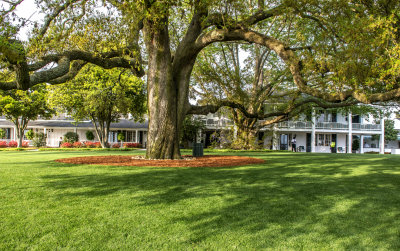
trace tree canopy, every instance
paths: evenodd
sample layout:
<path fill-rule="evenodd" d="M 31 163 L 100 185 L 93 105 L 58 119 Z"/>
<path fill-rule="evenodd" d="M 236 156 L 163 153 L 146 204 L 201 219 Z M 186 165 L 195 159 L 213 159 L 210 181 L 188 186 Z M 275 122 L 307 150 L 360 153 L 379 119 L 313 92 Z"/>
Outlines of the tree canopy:
<path fill-rule="evenodd" d="M 76 121 L 81 121 L 86 119 L 90 119 L 95 127 L 95 131 L 103 147 L 108 147 L 108 136 L 111 122 L 116 122 L 122 117 L 128 117 L 129 113 L 135 121 L 142 121 L 146 110 L 146 97 L 144 91 L 144 86 L 141 80 L 127 72 L 115 70 L 111 71 L 98 67 L 86 67 L 76 78 L 66 83 L 50 87 L 50 100 L 53 106 L 62 112 L 66 112 L 72 116 Z"/>
<path fill-rule="evenodd" d="M 354 0 L 350 1 L 338 0 L 319 1 L 293 0 L 246 0 L 196 0 L 192 1 L 148 0 L 135 1 L 115 0 L 102 1 L 96 0 L 49 0 L 37 2 L 40 8 L 45 15 L 45 19 L 32 26 L 29 43 L 22 43 L 14 39 L 19 27 L 25 23 L 11 23 L 13 10 L 22 0 L 8 0 L 9 4 L 2 9 L 3 18 L 0 46 L 1 68 L 0 89 L 26 89 L 41 83 L 59 84 L 73 79 L 86 64 L 93 64 L 106 69 L 117 68 L 129 69 L 136 76 L 145 78 L 147 82 L 149 122 L 147 158 L 180 158 L 179 137 L 185 114 L 202 114 L 215 111 L 222 106 L 229 106 L 240 110 L 248 117 L 262 119 L 265 115 L 247 111 L 242 105 L 229 100 L 222 100 L 216 104 L 193 105 L 189 101 L 189 84 L 193 68 L 200 52 L 214 43 L 236 42 L 257 44 L 266 48 L 275 54 L 286 71 L 290 72 L 291 80 L 300 92 L 309 96 L 309 101 L 327 107 L 337 107 L 357 103 L 374 103 L 400 98 L 399 74 L 400 2 L 395 0 Z"/>

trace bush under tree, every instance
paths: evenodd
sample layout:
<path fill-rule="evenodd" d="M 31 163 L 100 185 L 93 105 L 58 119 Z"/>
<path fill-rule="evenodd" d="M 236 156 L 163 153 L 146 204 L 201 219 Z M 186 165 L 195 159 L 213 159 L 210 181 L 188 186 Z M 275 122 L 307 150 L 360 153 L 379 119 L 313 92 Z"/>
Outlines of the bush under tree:
<path fill-rule="evenodd" d="M 4 139 L 6 135 L 6 131 L 4 129 L 0 129 L 0 139 Z"/>
<path fill-rule="evenodd" d="M 90 141 L 94 140 L 95 137 L 92 131 L 86 131 L 86 139 Z"/>
<path fill-rule="evenodd" d="M 34 146 L 39 148 L 40 147 L 46 146 L 46 135 L 42 132 L 37 132 L 39 133 L 34 133 L 34 135 L 32 139 L 32 143 L 33 145 Z"/>
<path fill-rule="evenodd" d="M 67 132 L 64 136 L 63 143 L 67 142 L 73 144 L 74 142 L 78 142 L 79 140 L 79 135 L 77 133 L 73 132 Z"/>

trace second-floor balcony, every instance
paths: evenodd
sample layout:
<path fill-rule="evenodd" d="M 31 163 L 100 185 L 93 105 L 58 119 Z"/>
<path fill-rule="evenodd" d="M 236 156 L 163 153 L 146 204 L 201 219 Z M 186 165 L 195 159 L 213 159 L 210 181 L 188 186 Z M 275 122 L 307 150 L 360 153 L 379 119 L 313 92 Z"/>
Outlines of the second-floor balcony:
<path fill-rule="evenodd" d="M 311 130 L 312 128 L 312 122 L 294 121 L 284 121 L 286 122 L 282 122 L 278 123 L 277 128 L 280 129 L 288 129 Z M 316 131 L 317 130 L 349 130 L 349 124 L 345 123 L 331 122 L 317 122 L 315 126 Z M 352 126 L 352 130 L 355 131 L 380 131 L 381 129 L 381 125 L 379 124 L 367 124 L 353 123 Z"/>

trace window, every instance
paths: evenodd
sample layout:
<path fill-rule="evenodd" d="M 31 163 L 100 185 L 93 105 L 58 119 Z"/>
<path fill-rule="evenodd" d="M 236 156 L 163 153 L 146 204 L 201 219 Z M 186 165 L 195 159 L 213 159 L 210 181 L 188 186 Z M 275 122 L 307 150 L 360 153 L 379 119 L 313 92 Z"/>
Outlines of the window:
<path fill-rule="evenodd" d="M 315 145 L 318 146 L 330 146 L 331 140 L 331 134 L 317 134 L 316 136 L 316 140 Z"/>
<path fill-rule="evenodd" d="M 330 146 L 331 142 L 331 135 L 330 134 L 326 134 L 325 137 L 325 146 Z"/>
<path fill-rule="evenodd" d="M 126 137 L 125 141 L 128 142 L 135 142 L 136 138 L 136 131 L 127 131 L 126 133 Z"/>
<path fill-rule="evenodd" d="M 109 142 L 118 142 L 117 138 L 118 132 L 116 131 L 110 131 L 109 134 Z"/>

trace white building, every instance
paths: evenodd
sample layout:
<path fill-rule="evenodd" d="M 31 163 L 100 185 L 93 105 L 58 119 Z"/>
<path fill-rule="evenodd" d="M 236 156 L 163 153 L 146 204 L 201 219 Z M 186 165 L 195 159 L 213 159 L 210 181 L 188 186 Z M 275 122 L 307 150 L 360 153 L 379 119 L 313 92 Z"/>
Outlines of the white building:
<path fill-rule="evenodd" d="M 382 140 L 384 133 L 384 120 L 379 120 L 377 124 L 372 117 L 363 116 L 348 114 L 345 115 L 328 110 L 316 110 L 308 120 L 304 117 L 296 121 L 292 120 L 279 123 L 269 128 L 263 128 L 259 136 L 259 140 L 264 138 L 264 148 L 279 150 L 292 150 L 291 140 L 296 136 L 296 150 L 303 152 L 316 152 L 327 153 L 331 152 L 331 142 L 335 141 L 335 147 L 334 151 L 338 153 L 348 153 L 352 152 L 363 153 L 369 152 L 384 153 L 400 153 L 400 134 L 398 140 L 386 142 Z M 205 116 L 201 116 L 206 125 L 207 130 L 203 134 L 205 145 L 208 146 L 210 141 L 209 137 L 213 131 L 224 130 L 234 126 L 232 122 L 224 117 L 213 114 Z M 395 123 L 396 129 L 400 131 L 400 123 Z M 353 146 L 353 142 L 358 142 L 359 147 Z M 273 131 L 272 135 L 265 136 L 263 135 Z M 356 148 L 358 150 L 351 150 Z"/>
<path fill-rule="evenodd" d="M 374 123 L 373 119 L 351 114 L 343 115 L 334 111 L 324 110 L 320 110 L 313 113 L 313 115 L 308 121 L 305 117 L 295 121 L 292 120 L 276 124 L 271 128 L 265 128 L 260 131 L 259 140 L 264 139 L 264 148 L 279 150 L 292 150 L 291 140 L 296 136 L 296 150 L 303 152 L 331 152 L 330 146 L 333 140 L 335 143 L 335 151 L 339 153 L 345 153 L 354 152 L 352 143 L 359 142 L 359 147 L 355 152 L 361 153 L 372 152 L 385 153 L 383 152 L 400 153 L 400 140 L 385 142 L 382 139 L 384 135 L 384 121 L 380 119 L 379 123 Z M 30 122 L 27 129 L 32 129 L 37 132 L 44 132 L 47 136 L 47 146 L 52 147 L 58 147 L 64 135 L 68 132 L 75 132 L 79 135 L 80 141 L 86 141 L 86 131 L 92 131 L 95 136 L 93 124 L 89 121 L 85 121 L 77 123 L 67 117 L 58 117 L 51 120 L 38 120 Z M 117 143 L 117 133 L 125 133 L 125 142 L 141 143 L 145 147 L 147 139 L 148 122 L 139 123 L 126 119 L 122 119 L 117 123 L 111 123 L 109 139 L 110 144 Z M 216 131 L 223 131 L 234 127 L 232 121 L 223 116 L 215 114 L 209 114 L 206 116 L 199 116 L 204 122 L 206 126 L 206 130 L 202 133 L 204 146 L 209 146 L 212 133 Z M 6 131 L 6 137 L 0 141 L 7 141 L 16 140 L 16 132 L 13 124 L 5 119 L 4 117 L 0 117 L 0 127 Z M 396 123 L 398 128 L 400 123 Z"/>
<path fill-rule="evenodd" d="M 339 153 L 344 153 L 357 152 L 361 153 L 370 152 L 377 152 L 382 153 L 391 151 L 382 139 L 384 135 L 384 121 L 380 120 L 380 124 L 374 123 L 369 119 L 358 115 L 346 114 L 348 115 L 337 114 L 328 110 L 322 110 L 313 113 L 311 121 L 301 120 L 303 121 L 290 121 L 278 123 L 274 128 L 277 136 L 272 145 L 273 149 L 291 150 L 291 139 L 296 136 L 296 146 L 298 151 L 315 152 L 331 152 L 331 142 L 335 142 L 335 151 Z M 358 148 L 352 145 L 358 140 Z M 390 145 L 396 149 L 400 146 Z"/>
<path fill-rule="evenodd" d="M 64 135 L 68 132 L 74 132 L 78 134 L 80 142 L 87 141 L 86 136 L 86 132 L 91 130 L 95 136 L 96 134 L 93 125 L 90 121 L 85 121 L 77 123 L 73 120 L 66 117 L 59 117 L 49 120 L 44 120 L 38 119 L 38 120 L 29 122 L 27 130 L 33 129 L 36 132 L 42 132 L 47 136 L 46 145 L 50 147 L 59 147 Z M 125 143 L 140 143 L 145 147 L 147 140 L 148 123 L 138 123 L 131 120 L 122 119 L 117 123 L 111 123 L 109 138 L 109 144 L 118 143 L 117 134 L 121 133 L 125 134 Z M 0 141 L 11 141 L 16 140 L 16 132 L 14 124 L 2 117 L 0 117 L 0 129 L 4 129 L 6 131 L 6 135 L 5 139 L 0 139 Z M 99 141 L 96 136 L 94 141 Z"/>

